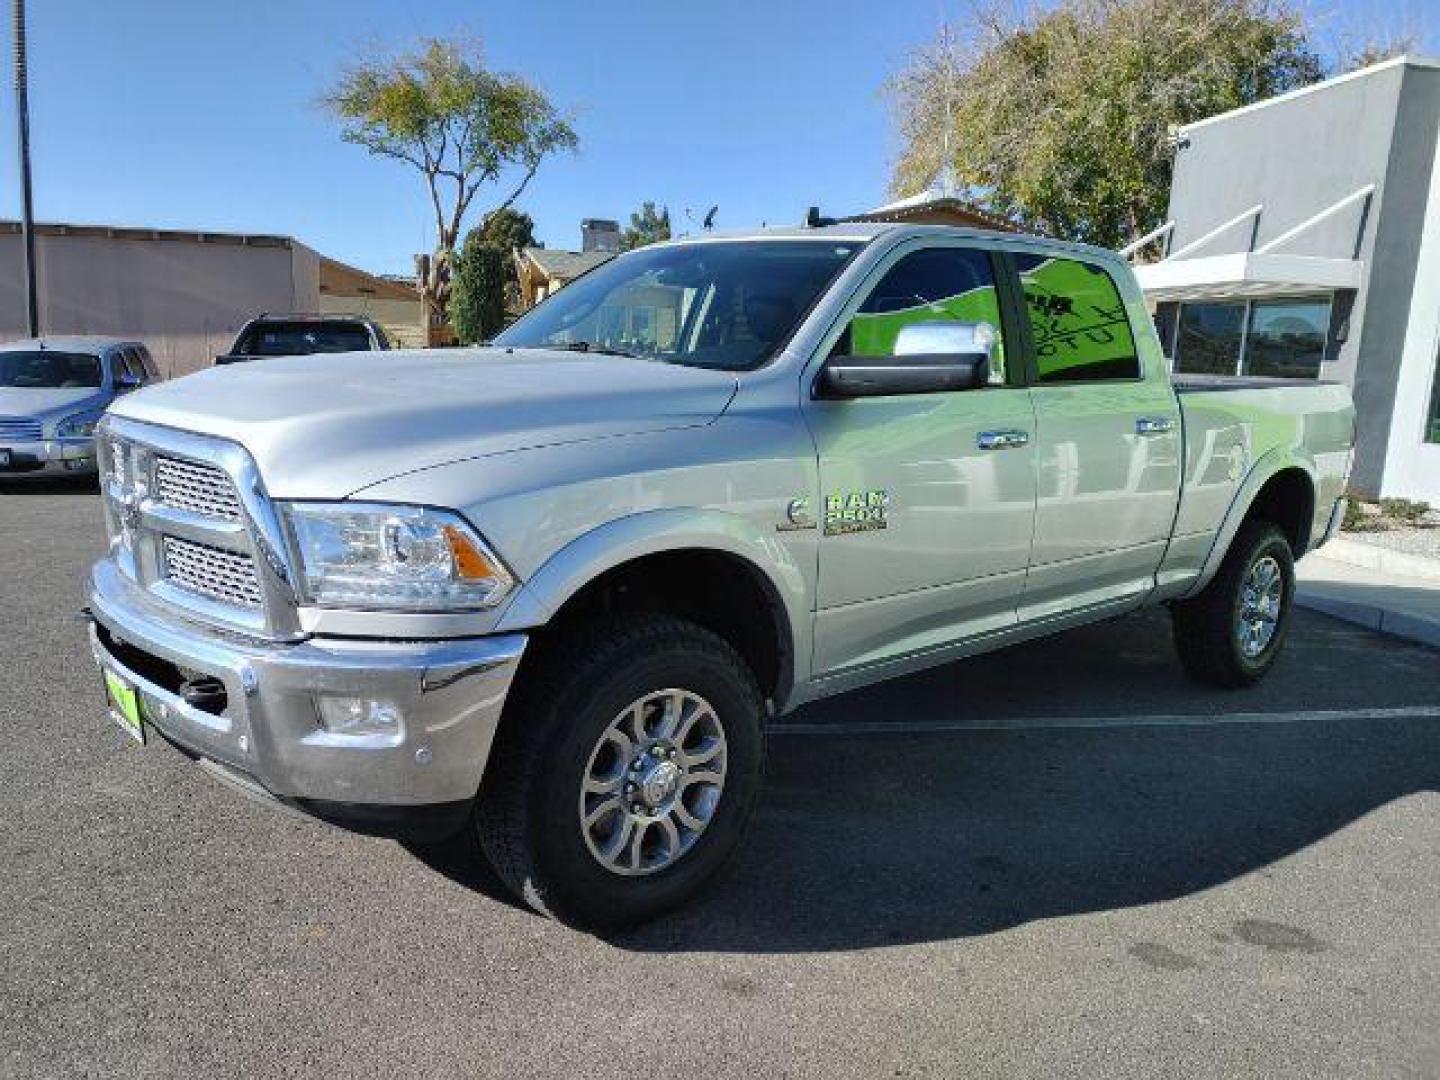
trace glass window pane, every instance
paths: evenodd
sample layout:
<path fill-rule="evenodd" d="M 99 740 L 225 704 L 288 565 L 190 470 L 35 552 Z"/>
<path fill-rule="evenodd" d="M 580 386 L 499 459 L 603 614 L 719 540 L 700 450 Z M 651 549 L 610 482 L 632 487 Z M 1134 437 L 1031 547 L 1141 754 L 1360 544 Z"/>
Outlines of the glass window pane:
<path fill-rule="evenodd" d="M 1043 383 L 1094 380 L 1139 379 L 1140 363 L 1123 300 L 1110 276 L 1101 268 L 1074 260 L 1018 253 L 1013 257 L 1019 275 L 1034 339 L 1039 382 Z"/>
<path fill-rule="evenodd" d="M 1440 350 L 1437 350 L 1434 375 L 1434 382 L 1432 387 L 1428 422 L 1426 426 L 1426 441 L 1432 443 L 1440 443 Z"/>
<path fill-rule="evenodd" d="M 1178 373 L 1234 375 L 1238 369 L 1239 352 L 1245 308 L 1243 303 L 1187 304 L 1181 306 L 1174 370 Z"/>
<path fill-rule="evenodd" d="M 978 249 L 939 247 L 914 252 L 901 258 L 889 269 L 862 304 L 849 326 L 850 339 L 843 347 L 858 356 L 891 356 L 901 327 L 918 322 L 951 321 L 988 324 L 994 332 L 996 341 L 991 360 L 991 383 L 1005 383 L 1005 365 L 998 296 L 989 253 Z"/>
<path fill-rule="evenodd" d="M 1249 375 L 1294 378 L 1318 378 L 1324 355 L 1330 316 L 1330 300 L 1326 298 L 1314 300 L 1258 301 L 1252 304 L 1250 326 L 1247 337 L 1245 371 Z"/>

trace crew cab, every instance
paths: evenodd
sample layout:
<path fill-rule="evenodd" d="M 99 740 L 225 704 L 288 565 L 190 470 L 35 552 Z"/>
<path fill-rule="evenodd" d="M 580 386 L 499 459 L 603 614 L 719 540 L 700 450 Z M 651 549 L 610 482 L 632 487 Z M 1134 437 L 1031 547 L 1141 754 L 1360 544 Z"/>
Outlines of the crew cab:
<path fill-rule="evenodd" d="M 215 365 L 228 365 L 267 357 L 308 355 L 327 353 L 388 350 L 390 345 L 383 328 L 365 316 L 344 314 L 277 314 L 263 313 L 241 327 L 229 352 L 215 356 Z"/>
<path fill-rule="evenodd" d="M 126 397 L 102 423 L 103 485 L 111 546 L 90 577 L 91 640 L 119 723 L 136 738 L 167 742 L 249 793 L 376 833 L 465 831 L 472 848 L 531 906 L 582 926 L 610 926 L 655 915 L 694 894 L 735 849 L 760 785 L 765 727 L 805 702 L 1155 604 L 1169 607 L 1180 659 L 1193 677 L 1230 691 L 1256 682 L 1276 662 L 1290 626 L 1296 560 L 1336 531 L 1353 447 L 1354 413 L 1344 386 L 1257 380 L 1173 382 L 1131 270 L 1111 252 L 1035 238 L 933 226 L 838 225 L 671 241 L 622 255 L 574 281 L 482 348 L 381 357 L 336 354 L 212 371 Z"/>

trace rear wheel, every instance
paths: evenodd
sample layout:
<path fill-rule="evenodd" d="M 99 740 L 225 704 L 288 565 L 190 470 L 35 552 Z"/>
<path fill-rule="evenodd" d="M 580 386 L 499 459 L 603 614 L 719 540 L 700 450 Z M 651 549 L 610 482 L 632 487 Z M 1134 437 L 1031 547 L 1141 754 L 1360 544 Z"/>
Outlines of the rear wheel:
<path fill-rule="evenodd" d="M 1294 559 L 1288 540 L 1276 526 L 1266 521 L 1251 521 L 1242 526 L 1216 576 L 1197 597 L 1172 605 L 1174 637 L 1179 658 L 1189 674 L 1198 681 L 1229 688 L 1248 686 L 1259 680 L 1273 665 L 1287 635 L 1295 588 Z"/>
<path fill-rule="evenodd" d="M 733 853 L 758 791 L 763 759 L 763 698 L 749 667 L 725 641 L 699 626 L 668 616 L 630 616 L 620 621 L 587 625 L 551 647 L 525 675 L 476 804 L 481 846 L 502 879 L 533 908 L 568 922 L 602 930 L 644 920 L 686 901 L 699 890 Z"/>

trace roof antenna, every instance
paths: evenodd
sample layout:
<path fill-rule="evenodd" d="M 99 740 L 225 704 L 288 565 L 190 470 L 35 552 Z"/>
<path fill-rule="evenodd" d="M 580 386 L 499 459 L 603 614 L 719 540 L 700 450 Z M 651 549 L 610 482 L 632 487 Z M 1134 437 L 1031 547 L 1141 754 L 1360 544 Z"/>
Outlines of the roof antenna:
<path fill-rule="evenodd" d="M 819 228 L 836 224 L 836 219 L 832 217 L 822 217 L 818 206 L 809 206 L 804 224 L 806 228 Z"/>

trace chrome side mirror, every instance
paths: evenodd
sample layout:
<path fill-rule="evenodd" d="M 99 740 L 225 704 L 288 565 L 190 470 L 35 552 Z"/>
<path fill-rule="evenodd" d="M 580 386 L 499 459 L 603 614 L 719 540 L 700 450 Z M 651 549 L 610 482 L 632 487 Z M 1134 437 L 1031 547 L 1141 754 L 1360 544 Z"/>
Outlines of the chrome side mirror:
<path fill-rule="evenodd" d="M 972 356 L 980 353 L 992 360 L 998 337 L 996 329 L 987 322 L 971 323 L 935 320 L 907 324 L 898 331 L 893 350 L 894 356 L 928 355 Z"/>

